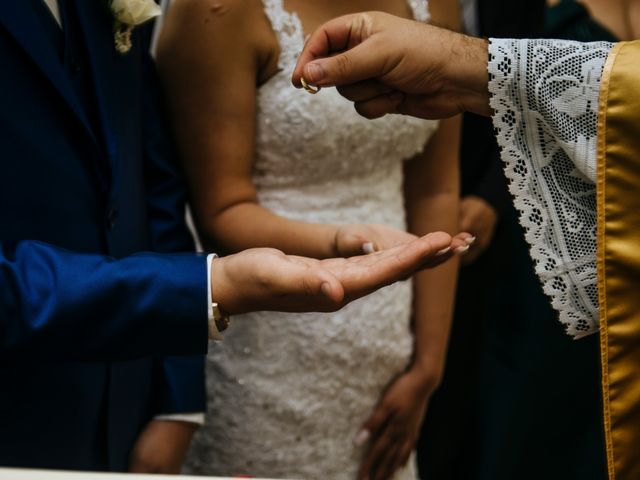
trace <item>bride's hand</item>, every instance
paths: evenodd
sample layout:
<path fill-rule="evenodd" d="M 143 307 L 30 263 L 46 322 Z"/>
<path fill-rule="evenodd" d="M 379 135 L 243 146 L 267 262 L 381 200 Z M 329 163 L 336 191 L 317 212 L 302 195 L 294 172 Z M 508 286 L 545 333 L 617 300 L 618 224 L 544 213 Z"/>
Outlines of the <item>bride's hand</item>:
<path fill-rule="evenodd" d="M 334 249 L 336 256 L 347 257 L 365 254 L 383 250 L 407 243 L 418 237 L 405 231 L 383 225 L 375 224 L 354 224 L 340 227 L 337 229 L 334 240 Z"/>
<path fill-rule="evenodd" d="M 429 400 L 438 383 L 436 378 L 422 373 L 414 368 L 401 375 L 387 388 L 377 406 L 356 437 L 355 444 L 362 445 L 368 442 L 367 450 L 361 464 L 358 474 L 358 480 L 383 480 L 391 478 L 396 471 L 406 465 L 416 444 Z"/>

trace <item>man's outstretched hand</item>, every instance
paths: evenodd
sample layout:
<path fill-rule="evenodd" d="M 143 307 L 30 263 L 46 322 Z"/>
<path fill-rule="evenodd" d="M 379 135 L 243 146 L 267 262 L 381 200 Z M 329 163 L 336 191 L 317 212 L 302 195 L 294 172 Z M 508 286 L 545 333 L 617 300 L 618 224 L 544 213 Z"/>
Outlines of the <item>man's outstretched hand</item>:
<path fill-rule="evenodd" d="M 335 311 L 352 301 L 394 282 L 408 277 L 419 270 L 437 266 L 468 247 L 470 234 L 460 234 L 453 238 L 445 232 L 433 233 L 399 246 L 371 254 L 352 257 L 321 260 L 286 255 L 278 250 L 265 248 L 247 250 L 243 252 L 214 260 L 212 271 L 212 296 L 228 313 L 233 314 L 265 310 L 295 312 L 318 311 Z"/>
<path fill-rule="evenodd" d="M 366 12 L 339 17 L 322 25 L 309 38 L 295 68 L 292 79 L 295 86 L 301 87 L 301 76 L 310 84 L 322 87 L 337 86 L 341 94 L 355 103 L 356 110 L 365 117 L 376 118 L 388 113 L 401 113 L 424 118 L 437 119 L 446 118 L 465 111 L 490 116 L 488 88 L 487 57 L 487 41 L 469 37 L 436 27 L 378 12 Z"/>

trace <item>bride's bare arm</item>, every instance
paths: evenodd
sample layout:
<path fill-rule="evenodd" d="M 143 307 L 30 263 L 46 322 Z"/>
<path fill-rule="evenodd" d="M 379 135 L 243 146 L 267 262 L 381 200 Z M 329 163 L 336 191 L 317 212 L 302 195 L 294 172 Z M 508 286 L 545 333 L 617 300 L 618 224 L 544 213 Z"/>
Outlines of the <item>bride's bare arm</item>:
<path fill-rule="evenodd" d="M 407 166 L 406 191 L 408 218 L 411 232 L 415 234 L 435 228 L 453 232 L 458 230 L 459 204 L 459 176 L 458 172 L 459 158 L 460 117 L 455 117 L 441 122 L 438 132 L 433 136 L 422 157 L 415 159 Z M 432 272 L 416 275 L 414 283 L 414 317 L 415 355 L 413 367 L 422 372 L 426 378 L 437 384 L 443 371 L 454 300 L 458 268 L 458 261 L 440 267 Z"/>
<path fill-rule="evenodd" d="M 438 386 L 443 373 L 453 308 L 459 261 L 455 260 L 428 272 L 422 272 L 414 277 L 414 324 L 415 347 L 413 360 L 407 371 L 391 384 L 381 399 L 377 408 L 364 427 L 371 439 L 368 452 L 363 461 L 358 478 L 382 479 L 387 478 L 402 465 L 406 463 L 415 446 L 430 396 Z M 407 163 L 405 175 L 405 194 L 409 231 L 417 235 L 432 229 L 454 232 L 458 230 L 459 202 L 459 162 L 460 116 L 441 121 L 438 130 L 430 140 L 423 153 Z M 432 23 L 447 28 L 459 28 L 459 15 L 456 0 L 430 1 Z"/>
<path fill-rule="evenodd" d="M 168 101 L 168 106 L 190 189 L 191 201 L 196 224 L 206 246 L 234 252 L 253 247 L 272 246 L 291 254 L 320 258 L 336 256 L 335 241 L 337 226 L 312 224 L 289 220 L 276 215 L 258 204 L 255 187 L 251 178 L 256 132 L 256 104 L 257 86 L 277 71 L 278 43 L 266 17 L 260 0 L 174 0 L 160 37 L 157 52 L 157 62 Z"/>

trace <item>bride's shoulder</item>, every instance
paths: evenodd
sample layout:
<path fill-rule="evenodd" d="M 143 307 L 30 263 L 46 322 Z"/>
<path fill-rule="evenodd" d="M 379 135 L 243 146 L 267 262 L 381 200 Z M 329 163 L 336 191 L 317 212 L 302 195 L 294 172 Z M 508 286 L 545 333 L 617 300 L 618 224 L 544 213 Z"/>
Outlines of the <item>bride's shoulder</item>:
<path fill-rule="evenodd" d="M 262 0 L 172 0 L 168 13 L 168 18 L 172 18 L 176 24 L 180 24 L 185 30 L 193 27 L 208 28 L 216 30 L 222 29 L 223 34 L 230 30 L 235 36 L 239 33 L 251 32 L 264 17 L 264 9 Z"/>
<path fill-rule="evenodd" d="M 223 47 L 226 52 L 239 51 L 244 54 L 252 55 L 257 51 L 265 47 L 264 37 L 271 34 L 270 25 L 265 17 L 262 0 L 172 0 L 163 27 L 163 36 L 170 37 L 175 41 L 192 47 L 196 45 L 203 47 L 210 46 Z"/>
<path fill-rule="evenodd" d="M 428 10 L 430 18 L 429 24 L 430 23 L 437 26 L 456 31 L 461 31 L 462 26 L 461 17 L 461 13 L 459 4 L 459 0 L 446 0 L 428 1 L 430 2 L 425 1 L 428 5 Z"/>
<path fill-rule="evenodd" d="M 262 9 L 262 0 L 171 0 L 169 11 L 191 12 L 195 12 L 209 14 L 220 17 L 237 12 L 249 13 L 248 9 Z"/>

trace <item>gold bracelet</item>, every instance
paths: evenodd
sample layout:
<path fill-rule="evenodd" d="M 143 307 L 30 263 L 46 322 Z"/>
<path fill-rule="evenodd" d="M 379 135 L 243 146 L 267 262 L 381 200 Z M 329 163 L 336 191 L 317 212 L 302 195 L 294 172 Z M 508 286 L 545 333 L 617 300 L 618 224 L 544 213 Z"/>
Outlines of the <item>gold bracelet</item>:
<path fill-rule="evenodd" d="M 230 316 L 220 308 L 220 306 L 215 302 L 212 303 L 213 314 L 213 318 L 217 329 L 219 333 L 224 332 L 229 326 L 231 322 Z"/>

